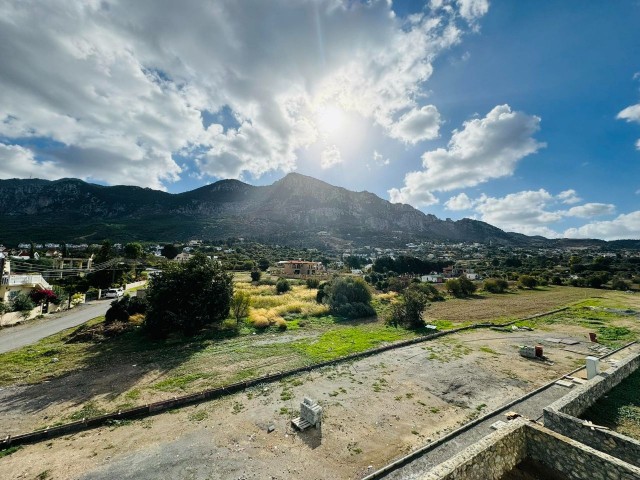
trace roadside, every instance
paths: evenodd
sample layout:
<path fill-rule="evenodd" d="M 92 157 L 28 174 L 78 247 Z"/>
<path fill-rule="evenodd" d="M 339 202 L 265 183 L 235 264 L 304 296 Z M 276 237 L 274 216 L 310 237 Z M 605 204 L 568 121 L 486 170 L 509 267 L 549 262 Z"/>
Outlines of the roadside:
<path fill-rule="evenodd" d="M 107 299 L 88 302 L 73 309 L 58 313 L 46 316 L 43 318 L 34 320 L 24 324 L 0 330 L 0 353 L 8 352 L 36 342 L 51 335 L 53 335 L 63 330 L 77 326 L 93 318 L 104 315 L 108 308 L 111 302 Z"/>

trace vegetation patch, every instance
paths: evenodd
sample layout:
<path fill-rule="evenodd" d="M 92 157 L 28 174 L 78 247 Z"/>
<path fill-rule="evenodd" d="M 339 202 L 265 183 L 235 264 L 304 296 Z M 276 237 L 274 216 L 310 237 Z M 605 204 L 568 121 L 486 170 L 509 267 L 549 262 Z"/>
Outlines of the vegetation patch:
<path fill-rule="evenodd" d="M 602 397 L 582 415 L 583 419 L 589 420 L 596 424 L 605 426 L 615 431 L 634 438 L 640 440 L 640 397 L 637 392 L 640 392 L 640 370 L 637 370 L 628 377 L 605 396 Z"/>

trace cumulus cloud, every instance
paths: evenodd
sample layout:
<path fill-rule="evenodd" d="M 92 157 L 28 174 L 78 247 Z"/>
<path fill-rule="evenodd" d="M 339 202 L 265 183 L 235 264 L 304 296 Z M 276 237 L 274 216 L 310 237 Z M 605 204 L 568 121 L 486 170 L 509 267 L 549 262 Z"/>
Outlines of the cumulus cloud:
<path fill-rule="evenodd" d="M 539 130 L 540 118 L 511 110 L 510 106 L 505 104 L 494 107 L 485 117 L 470 120 L 465 122 L 462 129 L 454 131 L 446 149 L 441 148 L 423 153 L 422 160 L 424 170 L 408 173 L 404 180 L 405 185 L 399 189 L 394 188 L 389 191 L 392 201 L 417 205 L 426 205 L 424 198 L 434 198 L 433 191 L 445 191 L 474 186 L 492 179 L 512 175 L 519 160 L 526 156 L 536 152 L 546 145 L 535 140 L 532 136 Z"/>
<path fill-rule="evenodd" d="M 640 123 L 640 104 L 636 104 L 628 107 L 624 109 L 618 113 L 617 118 L 625 120 L 628 122 L 635 122 Z M 638 150 L 640 150 L 640 139 L 638 139 L 635 145 Z"/>
<path fill-rule="evenodd" d="M 336 145 L 331 145 L 322 151 L 320 157 L 320 165 L 322 169 L 327 169 L 332 167 L 342 162 L 341 154 L 340 151 Z"/>
<path fill-rule="evenodd" d="M 463 193 L 453 197 L 446 203 L 448 209 L 455 210 L 451 207 L 466 207 L 463 209 L 473 209 L 479 219 L 507 231 L 512 231 L 529 235 L 540 235 L 550 238 L 558 237 L 562 235 L 559 231 L 553 229 L 553 225 L 568 217 L 577 218 L 592 218 L 598 216 L 614 214 L 615 206 L 611 204 L 597 203 L 587 203 L 566 209 L 565 205 L 579 199 L 575 190 L 566 190 L 554 195 L 544 189 L 513 192 L 503 197 L 491 197 L 483 194 L 479 198 L 471 199 Z"/>
<path fill-rule="evenodd" d="M 54 141 L 58 146 L 53 153 L 34 148 L 35 160 L 45 156 L 59 172 L 114 183 L 131 183 L 160 188 L 178 179 L 183 169 L 175 158 L 193 159 L 199 175 L 239 177 L 246 173 L 259 176 L 271 170 L 289 171 L 295 168 L 298 151 L 320 140 L 317 112 L 328 106 L 359 115 L 380 128 L 389 136 L 410 144 L 437 137 L 440 120 L 436 107 L 422 104 L 423 84 L 433 74 L 432 61 L 444 50 L 460 42 L 466 27 L 486 13 L 486 0 L 458 0 L 431 12 L 398 19 L 387 0 L 356 1 L 324 0 L 257 0 L 178 3 L 158 0 L 86 2 L 54 0 L 45 3 L 3 2 L 0 7 L 0 138 L 17 146 L 27 138 L 34 146 Z M 223 110 L 231 113 L 234 125 L 205 121 Z"/>
<path fill-rule="evenodd" d="M 611 204 L 595 203 L 587 203 L 583 205 L 570 208 L 567 212 L 567 215 L 582 218 L 590 218 L 598 216 L 613 214 L 615 211 L 615 206 Z"/>
<path fill-rule="evenodd" d="M 428 105 L 418 109 L 413 109 L 401 117 L 390 129 L 390 136 L 406 143 L 414 144 L 420 141 L 433 139 L 438 137 L 441 120 L 440 115 L 436 107 L 432 105 Z"/>
<path fill-rule="evenodd" d="M 380 166 L 386 166 L 390 165 L 390 159 L 386 158 L 380 153 L 378 151 L 374 150 L 373 155 L 373 161 L 375 165 Z"/>
<path fill-rule="evenodd" d="M 640 238 L 640 211 L 636 211 L 626 214 L 622 214 L 610 221 L 600 221 L 587 224 L 578 228 L 570 228 L 564 232 L 564 236 L 570 238 L 595 238 L 607 240 L 628 239 L 635 239 Z"/>
<path fill-rule="evenodd" d="M 561 203 L 570 204 L 568 205 L 573 204 L 580 202 L 581 200 L 578 196 L 575 190 L 571 189 L 560 192 L 557 196 L 557 198 L 563 202 Z"/>
<path fill-rule="evenodd" d="M 444 204 L 446 209 L 456 211 L 472 209 L 473 203 L 469 197 L 468 197 L 464 192 L 452 197 Z"/>
<path fill-rule="evenodd" d="M 38 162 L 35 158 L 34 152 L 27 148 L 16 145 L 7 145 L 0 142 L 0 165 L 3 165 L 0 169 L 0 178 L 4 179 L 13 178 L 31 178 L 54 179 L 60 178 L 66 176 L 68 172 L 63 171 L 52 162 Z"/>

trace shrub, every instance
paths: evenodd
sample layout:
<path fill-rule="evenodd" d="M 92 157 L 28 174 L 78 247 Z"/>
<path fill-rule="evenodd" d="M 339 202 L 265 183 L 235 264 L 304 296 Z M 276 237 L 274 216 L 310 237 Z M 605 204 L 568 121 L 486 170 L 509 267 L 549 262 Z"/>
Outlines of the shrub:
<path fill-rule="evenodd" d="M 128 322 L 130 315 L 127 309 L 129 298 L 127 295 L 119 299 L 112 301 L 110 307 L 105 314 L 105 324 L 110 324 L 114 322 Z"/>
<path fill-rule="evenodd" d="M 331 283 L 324 286 L 323 291 L 325 295 L 321 301 L 329 305 L 331 312 L 337 315 L 349 318 L 357 318 L 375 315 L 375 311 L 370 303 L 372 297 L 368 287 L 364 280 L 360 278 L 346 277 L 348 278 L 340 277 L 333 280 Z"/>
<path fill-rule="evenodd" d="M 450 279 L 445 282 L 445 287 L 450 294 L 456 297 L 467 297 L 473 294 L 477 288 L 475 284 L 464 275 L 456 279 Z"/>
<path fill-rule="evenodd" d="M 12 311 L 19 312 L 26 312 L 30 311 L 35 308 L 36 305 L 28 295 L 23 293 L 18 293 L 11 301 L 11 307 Z"/>
<path fill-rule="evenodd" d="M 507 281 L 503 279 L 486 279 L 483 285 L 483 289 L 488 292 L 493 293 L 503 293 L 507 290 L 509 285 Z"/>
<path fill-rule="evenodd" d="M 311 289 L 318 288 L 320 284 L 320 282 L 318 279 L 314 278 L 309 278 L 306 280 L 306 284 L 307 288 Z"/>
<path fill-rule="evenodd" d="M 531 289 L 535 288 L 538 284 L 538 283 L 537 279 L 531 276 L 527 275 L 521 275 L 518 280 L 519 280 L 519 285 L 523 287 L 524 288 Z"/>
<path fill-rule="evenodd" d="M 257 282 L 260 280 L 261 276 L 261 271 L 259 270 L 252 270 L 250 274 L 251 278 L 251 279 L 253 282 Z"/>
<path fill-rule="evenodd" d="M 424 321 L 422 317 L 423 312 L 427 307 L 429 303 L 428 295 L 421 290 L 418 285 L 412 285 L 404 291 L 403 295 L 398 300 L 392 304 L 390 316 L 386 320 L 387 323 L 397 327 L 402 326 L 408 328 L 420 328 L 424 326 Z"/>
<path fill-rule="evenodd" d="M 278 294 L 282 294 L 288 292 L 291 288 L 291 286 L 288 280 L 282 278 L 277 281 L 276 286 L 276 291 Z"/>
<path fill-rule="evenodd" d="M 612 283 L 612 289 L 617 290 L 625 291 L 630 289 L 630 285 L 625 281 L 621 279 L 614 279 Z"/>

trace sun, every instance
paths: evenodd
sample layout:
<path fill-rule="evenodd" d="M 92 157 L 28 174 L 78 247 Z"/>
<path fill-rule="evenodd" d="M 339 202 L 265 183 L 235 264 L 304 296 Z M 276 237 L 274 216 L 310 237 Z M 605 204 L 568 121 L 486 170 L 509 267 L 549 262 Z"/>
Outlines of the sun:
<path fill-rule="evenodd" d="M 339 106 L 329 104 L 331 105 L 323 105 L 318 108 L 315 113 L 316 124 L 321 134 L 324 134 L 330 136 L 340 132 L 344 128 L 346 121 L 346 114 Z"/>

